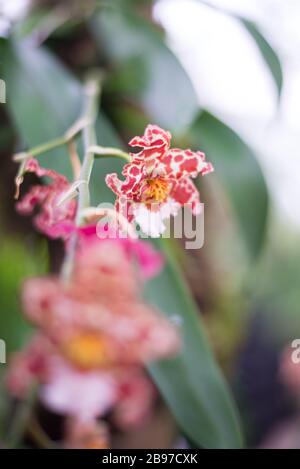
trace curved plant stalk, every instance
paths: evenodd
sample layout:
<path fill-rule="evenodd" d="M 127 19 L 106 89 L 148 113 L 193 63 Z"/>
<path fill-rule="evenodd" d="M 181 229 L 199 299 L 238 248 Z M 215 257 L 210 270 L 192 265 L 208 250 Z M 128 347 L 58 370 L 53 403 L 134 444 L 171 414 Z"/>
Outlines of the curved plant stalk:
<path fill-rule="evenodd" d="M 80 119 L 74 123 L 63 136 L 57 138 L 45 143 L 32 148 L 25 152 L 16 153 L 13 157 L 13 161 L 18 162 L 22 162 L 29 158 L 38 156 L 54 149 L 60 146 L 66 145 L 72 141 L 83 129 L 87 125 L 88 121 L 84 119 Z"/>
<path fill-rule="evenodd" d="M 20 163 L 19 169 L 17 175 L 15 179 L 16 186 L 15 199 L 18 199 L 19 195 L 19 188 L 22 182 L 25 171 L 26 164 L 29 159 L 34 157 L 39 156 L 63 145 L 68 145 L 71 161 L 71 162 L 75 176 L 75 171 L 78 167 L 78 161 L 74 167 L 75 162 L 73 140 L 79 133 L 83 128 L 86 123 L 83 119 L 80 119 L 74 123 L 62 137 L 59 137 L 48 142 L 37 146 L 30 149 L 26 152 L 22 152 L 18 153 L 13 156 L 13 161 Z"/>
<path fill-rule="evenodd" d="M 116 148 L 110 147 L 105 147 L 99 146 L 95 145 L 97 146 L 92 146 L 89 150 L 93 152 L 96 158 L 97 157 L 116 156 L 124 159 L 128 162 L 130 162 L 131 158 L 129 154 L 123 151 Z"/>
<path fill-rule="evenodd" d="M 94 126 L 97 115 L 97 111 L 101 88 L 101 84 L 100 75 L 98 74 L 88 79 L 84 88 L 85 98 L 85 104 L 84 117 L 86 124 L 83 130 L 83 140 L 85 153 L 79 176 L 80 184 L 77 188 L 78 190 L 78 203 L 76 217 L 76 225 L 80 226 L 82 219 L 82 211 L 88 207 L 90 203 L 89 184 L 91 174 L 94 161 L 94 154 L 89 148 L 97 144 Z M 61 270 L 61 278 L 68 283 L 72 272 L 76 248 L 77 246 L 77 233 L 75 232 L 72 237 L 65 255 Z"/>

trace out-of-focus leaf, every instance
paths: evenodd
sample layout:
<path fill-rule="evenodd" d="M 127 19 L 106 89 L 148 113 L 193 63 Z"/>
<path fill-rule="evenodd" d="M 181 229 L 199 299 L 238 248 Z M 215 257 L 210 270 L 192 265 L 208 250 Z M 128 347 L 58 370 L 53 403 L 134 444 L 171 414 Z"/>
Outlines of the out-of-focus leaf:
<path fill-rule="evenodd" d="M 208 160 L 212 161 L 215 167 L 215 175 L 210 177 L 215 177 L 219 178 L 223 185 L 235 211 L 237 216 L 241 231 L 246 243 L 250 254 L 255 257 L 260 252 L 264 239 L 266 226 L 268 207 L 268 194 L 266 184 L 262 172 L 253 152 L 235 132 L 215 117 L 207 112 L 201 112 L 188 133 L 191 142 L 195 147 L 203 149 L 207 153 Z"/>
<path fill-rule="evenodd" d="M 252 37 L 256 43 L 261 53 L 263 58 L 269 69 L 272 75 L 277 87 L 279 97 L 280 97 L 283 83 L 283 74 L 281 64 L 277 54 L 266 39 L 253 22 L 248 20 L 244 18 L 239 17 L 239 19 L 244 25 L 249 33 Z"/>
<path fill-rule="evenodd" d="M 0 447 L 1 449 L 5 436 L 5 423 L 8 410 L 9 402 L 8 396 L 7 395 L 5 391 L 5 385 L 4 380 L 5 372 L 4 374 L 5 369 L 1 367 L 0 372 Z"/>
<path fill-rule="evenodd" d="M 126 140 L 130 140 L 132 135 L 140 135 L 141 129 L 145 129 L 149 122 L 149 120 L 142 110 L 126 102 L 119 101 L 118 103 L 114 103 L 110 105 L 110 109 L 111 117 L 116 127 L 121 129 L 127 137 Z"/>
<path fill-rule="evenodd" d="M 229 392 L 221 376 L 202 330 L 203 326 L 188 292 L 183 285 L 180 274 L 174 266 L 174 261 L 170 261 L 161 277 L 149 286 L 148 294 L 158 307 L 170 316 L 175 315 L 181 318 L 183 337 L 183 349 L 177 358 L 152 366 L 151 373 L 182 429 L 196 445 L 207 447 L 241 447 L 241 440 L 234 407 Z M 24 56 L 28 56 L 33 64 L 34 77 L 31 76 L 30 67 L 23 63 L 24 59 L 11 50 L 8 63 L 10 96 L 9 100 L 14 100 L 14 96 L 18 98 L 10 104 L 13 115 L 24 140 L 31 146 L 36 143 L 41 143 L 44 139 L 56 137 L 62 133 L 71 122 L 71 117 L 77 117 L 82 93 L 79 83 L 72 77 L 43 49 L 24 51 Z M 96 161 L 92 182 L 92 193 L 101 195 L 105 201 L 111 200 L 113 195 L 105 186 L 104 177 L 107 172 L 120 169 L 121 163 L 108 159 Z M 101 113 L 97 123 L 97 140 L 104 145 L 120 145 L 118 138 L 105 117 Z M 58 158 L 63 158 L 62 154 L 55 153 L 52 157 L 52 166 L 57 164 Z M 24 67 L 24 73 L 19 78 L 14 75 L 22 72 Z M 160 242 L 160 246 L 164 249 L 165 243 Z M 44 65 L 47 71 L 40 72 Z M 35 97 L 37 104 L 31 101 Z M 61 168 L 65 164 L 61 161 Z"/>
<path fill-rule="evenodd" d="M 95 162 L 94 169 L 91 178 L 91 185 L 90 189 L 91 193 L 91 198 L 94 205 L 97 205 L 102 202 L 114 203 L 114 195 L 110 189 L 107 186 L 105 182 L 105 177 L 107 173 L 114 172 L 121 173 L 123 162 L 118 158 L 105 158 Z M 100 112 L 97 119 L 96 128 L 97 139 L 100 144 L 107 147 L 111 146 L 115 147 L 122 148 L 122 143 L 118 135 L 104 114 Z"/>
<path fill-rule="evenodd" d="M 139 56 L 134 56 L 124 63 L 120 64 L 120 66 L 115 68 L 110 74 L 105 87 L 106 92 L 112 93 L 116 93 L 128 95 L 134 97 L 132 98 L 142 96 L 144 89 L 145 85 L 148 80 L 147 70 L 145 68 L 145 62 L 143 57 Z"/>
<path fill-rule="evenodd" d="M 251 278 L 251 290 L 253 293 L 255 307 L 255 311 L 259 310 L 267 319 L 270 324 L 270 331 L 281 344 L 291 342 L 291 340 L 297 336 L 295 331 L 300 331 L 299 298 L 300 261 L 299 244 L 299 238 L 298 231 L 291 230 L 289 225 L 283 225 L 277 222 L 273 227 L 269 241 L 264 253 L 263 262 L 259 263 L 255 277 Z"/>
<path fill-rule="evenodd" d="M 38 48 L 31 47 L 27 44 L 11 44 L 6 41 L 2 48 L 4 58 L 3 71 L 7 86 L 7 106 L 18 131 L 19 135 L 22 140 L 22 148 L 30 148 L 60 136 L 69 128 L 80 115 L 83 102 L 83 89 L 81 85 L 62 65 L 52 54 L 42 47 Z M 66 175 L 70 180 L 72 176 L 68 154 L 65 147 L 60 147 L 39 157 L 41 165 L 51 168 Z M 98 162 L 92 176 L 92 200 L 95 205 L 112 194 L 105 185 L 103 171 Z M 112 127 L 108 125 L 104 116 L 100 113 L 97 124 L 99 131 L 100 142 L 104 145 L 110 146 L 118 141 L 119 146 L 121 145 Z M 106 161 L 101 162 L 103 168 L 113 171 L 118 171 L 121 167 L 120 161 Z"/>
<path fill-rule="evenodd" d="M 154 122 L 171 130 L 181 130 L 192 121 L 198 109 L 198 100 L 191 83 L 187 75 L 177 59 L 166 45 L 162 36 L 159 31 L 143 18 L 125 8 L 108 8 L 103 9 L 91 22 L 92 30 L 101 48 L 105 50 L 108 58 L 112 61 L 116 68 L 124 67 L 126 63 L 136 61 L 144 63 L 144 75 L 148 78 L 144 83 L 144 88 L 142 94 L 139 85 L 135 94 L 131 93 L 137 101 L 141 101 L 147 113 Z"/>
<path fill-rule="evenodd" d="M 23 344 L 25 339 L 29 336 L 31 329 L 28 322 L 23 318 L 20 302 L 20 289 L 22 281 L 27 277 L 32 276 L 39 275 L 45 272 L 48 264 L 46 251 L 44 247 L 40 249 L 31 251 L 24 245 L 24 241 L 18 240 L 6 240 L 2 245 L 0 251 L 1 262 L 0 269 L 0 338 L 5 341 L 7 353 L 16 350 Z"/>
<path fill-rule="evenodd" d="M 208 448 L 239 448 L 242 444 L 242 440 L 235 407 L 209 348 L 207 339 L 196 307 L 192 299 L 191 294 L 184 282 L 170 250 L 169 240 L 161 240 L 157 243 L 167 256 L 167 266 L 161 275 L 149 283 L 146 289 L 146 295 L 149 301 L 153 303 L 179 324 L 182 340 L 182 350 L 176 358 L 163 361 L 150 367 L 150 373 L 156 382 L 178 423 L 184 432 L 197 446 Z"/>
<path fill-rule="evenodd" d="M 49 13 L 49 10 L 43 7 L 37 7 L 31 10 L 30 14 L 25 15 L 23 19 L 18 21 L 14 26 L 14 33 L 16 37 L 20 40 L 28 35 L 32 34 L 32 33 L 45 19 Z"/>
<path fill-rule="evenodd" d="M 49 53 L 41 48 L 31 48 L 25 43 L 7 43 L 4 48 L 4 57 L 3 70 L 7 88 L 7 107 L 16 125 L 23 144 L 28 147 L 32 147 L 62 135 L 80 114 L 82 99 L 82 91 L 80 85 L 60 63 Z M 42 156 L 42 164 L 70 176 L 71 171 L 65 148 L 59 148 Z"/>

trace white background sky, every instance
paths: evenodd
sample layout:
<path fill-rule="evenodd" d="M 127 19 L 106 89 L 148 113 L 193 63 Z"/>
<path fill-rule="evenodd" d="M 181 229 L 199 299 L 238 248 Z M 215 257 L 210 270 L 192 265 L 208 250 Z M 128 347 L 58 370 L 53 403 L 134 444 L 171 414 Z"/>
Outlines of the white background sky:
<path fill-rule="evenodd" d="M 300 226 L 300 157 L 299 153 L 300 141 L 300 0 L 207 0 L 207 2 L 218 6 L 227 11 L 235 12 L 255 21 L 279 54 L 284 69 L 284 88 L 279 110 L 276 103 L 276 90 L 270 75 L 251 37 L 237 21 L 225 13 L 218 12 L 202 4 L 200 0 L 159 0 L 155 8 L 155 18 L 162 23 L 167 31 L 170 45 L 177 54 L 190 76 L 198 93 L 200 104 L 213 112 L 239 132 L 259 153 L 262 166 L 272 192 L 275 209 L 285 222 L 292 222 Z"/>
<path fill-rule="evenodd" d="M 257 151 L 273 197 L 275 209 L 284 221 L 293 222 L 300 228 L 300 156 L 299 152 L 300 142 L 300 0 L 206 0 L 210 4 L 219 6 L 226 11 L 238 13 L 255 21 L 278 52 L 284 71 L 284 87 L 280 107 L 276 103 L 276 90 L 271 77 L 253 41 L 244 28 L 228 14 L 216 11 L 206 6 L 199 0 L 158 0 L 154 12 L 155 18 L 160 21 L 167 31 L 170 46 L 176 53 L 192 79 L 199 98 L 199 103 L 214 113 L 238 131 Z M 0 0 L 0 9 L 13 18 L 22 11 L 28 0 Z M 0 33 L 5 27 L 5 20 L 0 18 Z"/>

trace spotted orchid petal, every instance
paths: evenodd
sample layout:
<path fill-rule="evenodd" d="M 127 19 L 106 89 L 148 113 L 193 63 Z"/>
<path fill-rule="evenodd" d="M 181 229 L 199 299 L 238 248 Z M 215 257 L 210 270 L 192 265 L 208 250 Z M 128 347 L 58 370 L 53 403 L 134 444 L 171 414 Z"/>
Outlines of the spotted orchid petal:
<path fill-rule="evenodd" d="M 175 148 L 170 150 L 161 158 L 160 163 L 158 167 L 161 173 L 165 174 L 168 178 L 177 179 L 185 178 L 190 177 L 194 178 L 199 175 L 204 175 L 209 173 L 213 171 L 213 167 L 211 163 L 205 161 L 205 154 L 199 151 L 198 152 L 194 152 L 189 149 L 187 150 L 183 150 Z"/>
<path fill-rule="evenodd" d="M 201 213 L 201 208 L 200 197 L 199 192 L 192 181 L 188 178 L 181 178 L 174 186 L 172 192 L 172 196 L 175 201 L 181 206 L 188 206 L 192 211 L 194 215 Z"/>
<path fill-rule="evenodd" d="M 163 154 L 169 148 L 170 144 L 171 136 L 170 132 L 166 131 L 155 125 L 150 124 L 146 128 L 143 136 L 139 137 L 139 136 L 133 138 L 129 143 L 130 146 L 135 147 L 140 147 L 145 151 L 147 152 L 147 156 L 150 155 L 152 151 L 156 153 Z"/>
<path fill-rule="evenodd" d="M 132 146 L 137 146 L 142 148 L 140 152 L 132 155 L 132 161 L 123 168 L 124 182 L 115 173 L 107 175 L 106 184 L 117 194 L 116 205 L 116 210 L 120 211 L 130 222 L 134 220 L 141 228 L 143 232 L 153 237 L 157 237 L 166 230 L 165 221 L 171 216 L 177 214 L 180 208 L 188 203 L 194 215 L 201 212 L 200 198 L 198 191 L 190 179 L 201 175 L 205 175 L 213 171 L 213 165 L 205 160 L 205 154 L 199 151 L 185 150 L 170 147 L 171 134 L 154 125 L 148 125 L 142 137 L 135 137 L 128 143 Z"/>

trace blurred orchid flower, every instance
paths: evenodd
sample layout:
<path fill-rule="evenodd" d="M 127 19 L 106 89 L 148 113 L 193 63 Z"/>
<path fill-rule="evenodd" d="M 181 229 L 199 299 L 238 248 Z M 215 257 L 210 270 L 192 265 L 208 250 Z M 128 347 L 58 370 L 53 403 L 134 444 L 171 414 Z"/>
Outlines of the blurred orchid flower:
<path fill-rule="evenodd" d="M 140 276 L 132 257 L 136 247 L 139 255 L 138 262 L 149 266 L 149 256 L 157 263 L 156 252 L 144 248 L 142 241 L 129 246 L 126 240 L 100 240 L 93 234 L 93 229 L 88 228 L 79 243 L 72 276 L 67 283 L 56 277 L 32 278 L 25 281 L 23 289 L 23 303 L 25 315 L 37 326 L 40 332 L 32 340 L 25 350 L 16 354 L 12 361 L 8 376 L 8 386 L 12 394 L 22 397 L 34 380 L 41 384 L 40 397 L 49 409 L 72 418 L 77 426 L 66 439 L 66 444 L 72 445 L 82 435 L 82 445 L 102 445 L 104 440 L 92 438 L 89 429 L 94 429 L 97 435 L 96 419 L 112 411 L 114 422 L 122 428 L 139 424 L 149 412 L 155 394 L 153 386 L 142 370 L 149 362 L 177 354 L 180 346 L 177 328 L 152 307 L 144 303 L 140 294 Z M 85 429 L 88 433 L 86 442 Z"/>
<path fill-rule="evenodd" d="M 71 230 L 74 225 L 74 221 L 77 203 L 74 199 L 69 199 L 61 203 L 64 194 L 69 191 L 71 186 L 67 179 L 62 175 L 52 170 L 41 168 L 36 159 L 29 159 L 26 163 L 24 170 L 25 173 L 33 173 L 40 177 L 49 177 L 52 182 L 46 186 L 40 184 L 32 186 L 25 196 L 17 203 L 16 208 L 19 213 L 24 215 L 28 215 L 32 214 L 36 206 L 40 206 L 40 212 L 34 218 L 34 223 L 37 229 L 51 238 L 65 238 L 69 236 Z"/>

